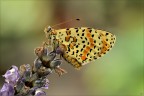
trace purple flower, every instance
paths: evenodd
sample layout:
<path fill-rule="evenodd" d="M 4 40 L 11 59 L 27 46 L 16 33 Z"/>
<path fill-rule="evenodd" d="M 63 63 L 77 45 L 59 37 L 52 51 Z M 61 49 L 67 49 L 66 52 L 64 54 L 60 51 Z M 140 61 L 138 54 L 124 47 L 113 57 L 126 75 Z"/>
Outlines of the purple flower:
<path fill-rule="evenodd" d="M 27 81 L 29 81 L 31 79 L 32 75 L 31 67 L 30 64 L 24 64 L 25 70 L 25 71 L 23 75 L 24 79 Z"/>
<path fill-rule="evenodd" d="M 63 70 L 59 67 L 62 61 L 60 60 L 62 59 L 56 59 L 56 55 L 59 54 L 54 51 L 48 52 L 50 51 L 46 48 L 48 47 L 38 47 L 40 48 L 36 48 L 35 52 L 37 56 L 36 60 L 34 62 L 33 66 L 29 65 L 31 64 L 24 64 L 20 66 L 19 70 L 18 71 L 18 67 L 14 66 L 14 65 L 8 70 L 7 71 L 3 76 L 5 78 L 5 82 L 1 90 L 0 91 L 0 96 L 46 96 L 46 93 L 41 89 L 48 89 L 49 85 L 49 79 L 48 81 L 47 77 L 54 69 L 56 73 L 56 69 L 57 71 L 57 72 L 60 76 L 63 72 L 64 74 L 64 70 Z M 59 51 L 61 50 L 56 50 Z"/>
<path fill-rule="evenodd" d="M 35 96 L 46 96 L 46 93 L 40 89 L 37 89 L 35 93 Z"/>
<path fill-rule="evenodd" d="M 48 89 L 49 83 L 49 81 L 46 77 L 43 81 L 43 87 L 41 88 Z"/>
<path fill-rule="evenodd" d="M 42 65 L 42 61 L 38 58 L 36 58 L 33 65 L 33 71 L 36 72 Z"/>
<path fill-rule="evenodd" d="M 0 91 L 0 96 L 14 96 L 14 91 L 15 93 L 13 86 L 12 85 L 8 83 L 4 83 L 4 84 L 1 90 Z"/>
<path fill-rule="evenodd" d="M 49 80 L 46 78 L 41 78 L 37 80 L 33 83 L 34 88 L 35 87 L 41 88 L 48 89 L 49 84 Z"/>
<path fill-rule="evenodd" d="M 20 77 L 19 72 L 17 67 L 13 65 L 8 71 L 7 69 L 7 72 L 2 76 L 6 78 L 5 79 L 6 82 L 11 84 L 14 85 L 19 78 Z"/>
<path fill-rule="evenodd" d="M 62 60 L 60 59 L 56 59 L 54 60 L 50 63 L 50 67 L 53 68 L 57 67 L 61 64 Z"/>

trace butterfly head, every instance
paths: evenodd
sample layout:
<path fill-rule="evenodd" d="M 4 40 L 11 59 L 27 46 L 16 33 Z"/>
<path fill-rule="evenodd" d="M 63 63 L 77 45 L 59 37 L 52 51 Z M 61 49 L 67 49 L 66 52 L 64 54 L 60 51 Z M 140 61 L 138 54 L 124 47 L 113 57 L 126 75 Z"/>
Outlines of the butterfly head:
<path fill-rule="evenodd" d="M 46 35 L 47 38 L 50 38 L 50 33 L 51 35 L 52 30 L 51 26 L 47 26 L 49 27 L 46 27 L 44 31 Z"/>
<path fill-rule="evenodd" d="M 52 46 L 52 43 L 54 39 L 54 34 L 55 36 L 54 32 L 54 28 L 53 30 L 51 26 L 47 26 L 49 27 L 46 27 L 44 31 L 46 35 L 46 37 L 48 40 L 48 42 L 47 42 L 49 46 Z"/>

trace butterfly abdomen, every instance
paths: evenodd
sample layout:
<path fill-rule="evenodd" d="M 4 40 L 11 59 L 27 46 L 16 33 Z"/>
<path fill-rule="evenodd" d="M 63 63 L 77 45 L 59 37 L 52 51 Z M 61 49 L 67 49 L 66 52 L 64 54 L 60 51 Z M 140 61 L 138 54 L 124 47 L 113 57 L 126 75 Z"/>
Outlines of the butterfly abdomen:
<path fill-rule="evenodd" d="M 63 55 L 64 59 L 70 63 L 74 68 L 79 69 L 81 69 L 79 68 L 83 65 L 77 61 L 77 59 L 70 57 L 68 54 L 64 53 Z"/>

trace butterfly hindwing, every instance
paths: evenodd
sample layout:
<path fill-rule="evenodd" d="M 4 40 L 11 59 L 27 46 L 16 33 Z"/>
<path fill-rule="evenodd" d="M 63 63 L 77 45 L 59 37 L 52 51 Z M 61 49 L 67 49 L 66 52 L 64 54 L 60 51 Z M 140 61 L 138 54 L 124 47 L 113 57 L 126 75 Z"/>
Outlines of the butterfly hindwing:
<path fill-rule="evenodd" d="M 112 48 L 115 42 L 116 37 L 112 34 L 108 32 L 91 28 L 85 27 L 81 27 L 79 28 L 75 28 L 63 29 L 55 30 L 57 34 L 56 33 L 56 38 L 59 42 L 59 43 L 64 45 L 66 46 L 66 50 L 63 55 L 64 59 L 71 63 L 75 68 L 77 68 L 81 66 L 90 62 L 91 61 L 95 60 L 104 55 L 108 51 Z"/>

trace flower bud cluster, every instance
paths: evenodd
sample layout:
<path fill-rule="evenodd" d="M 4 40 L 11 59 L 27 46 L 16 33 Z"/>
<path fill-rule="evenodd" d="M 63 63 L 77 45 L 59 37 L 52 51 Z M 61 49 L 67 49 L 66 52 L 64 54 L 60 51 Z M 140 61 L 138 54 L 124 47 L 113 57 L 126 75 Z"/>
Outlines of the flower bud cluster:
<path fill-rule="evenodd" d="M 0 96 L 46 96 L 46 93 L 41 89 L 48 89 L 49 84 L 49 80 L 47 79 L 48 75 L 52 73 L 52 72 L 54 69 L 57 74 L 58 72 L 58 75 L 63 75 L 61 74 L 66 73 L 66 71 L 60 68 L 61 60 L 56 58 L 57 53 L 54 51 L 50 52 L 49 53 L 48 48 L 44 47 L 40 47 L 35 49 L 35 53 L 37 57 L 34 62 L 32 66 L 29 64 L 25 64 L 21 65 L 19 69 L 15 66 L 13 66 L 8 70 L 7 71 L 3 76 L 5 78 L 5 82 L 3 86 L 0 91 Z"/>

